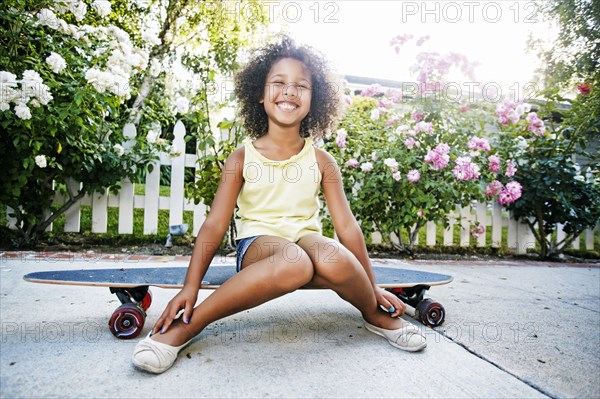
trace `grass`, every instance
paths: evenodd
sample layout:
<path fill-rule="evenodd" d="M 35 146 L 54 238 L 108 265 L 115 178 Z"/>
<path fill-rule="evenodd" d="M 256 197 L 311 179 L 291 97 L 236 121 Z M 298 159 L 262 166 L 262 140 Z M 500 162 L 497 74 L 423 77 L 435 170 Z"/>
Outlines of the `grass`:
<path fill-rule="evenodd" d="M 135 184 L 134 187 L 134 195 L 145 195 L 145 185 L 143 184 Z M 159 195 L 162 196 L 166 197 L 170 197 L 170 187 L 168 186 L 160 186 L 159 189 Z"/>
<path fill-rule="evenodd" d="M 118 236 L 118 222 L 119 212 L 118 208 L 108 208 L 107 213 L 107 233 L 92 233 L 92 206 L 81 206 L 81 221 L 80 223 L 81 233 L 89 233 L 96 234 L 100 236 Z M 169 210 L 158 210 L 158 227 L 157 234 L 153 235 L 146 235 L 143 233 L 144 223 L 144 209 L 134 209 L 133 233 L 131 236 L 141 239 L 147 237 L 153 239 L 157 237 L 163 238 L 167 236 L 169 225 Z M 64 231 L 64 226 L 65 220 L 64 216 L 60 216 L 53 225 L 53 231 L 58 232 Z M 193 223 L 193 211 L 183 211 L 183 223 L 189 223 L 191 232 Z"/>

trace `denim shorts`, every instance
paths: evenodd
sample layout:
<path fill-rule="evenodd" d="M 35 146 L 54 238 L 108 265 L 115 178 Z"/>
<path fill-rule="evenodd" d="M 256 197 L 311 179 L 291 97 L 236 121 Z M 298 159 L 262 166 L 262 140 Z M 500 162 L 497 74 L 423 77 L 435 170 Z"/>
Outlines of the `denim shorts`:
<path fill-rule="evenodd" d="M 256 235 L 258 236 L 253 236 L 236 240 L 236 270 L 238 273 L 241 269 L 243 258 L 250 245 L 258 238 L 262 235 Z"/>

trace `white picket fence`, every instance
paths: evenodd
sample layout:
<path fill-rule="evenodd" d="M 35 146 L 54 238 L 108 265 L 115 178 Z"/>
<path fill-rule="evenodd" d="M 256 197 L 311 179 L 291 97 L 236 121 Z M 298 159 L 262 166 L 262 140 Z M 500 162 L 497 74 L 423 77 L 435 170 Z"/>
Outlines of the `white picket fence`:
<path fill-rule="evenodd" d="M 148 235 L 157 234 L 159 210 L 169 210 L 169 225 L 178 225 L 183 223 L 183 211 L 193 211 L 192 233 L 196 236 L 205 218 L 207 208 L 202 204 L 196 205 L 184 196 L 184 178 L 185 168 L 197 169 L 197 154 L 185 154 L 183 150 L 179 156 L 171 157 L 165 153 L 160 153 L 160 158 L 155 162 L 151 172 L 147 173 L 145 184 L 145 195 L 134 195 L 134 184 L 123 180 L 119 194 L 95 194 L 86 196 L 68 210 L 65 215 L 64 232 L 81 232 L 81 206 L 92 206 L 92 233 L 107 233 L 108 207 L 119 208 L 118 234 L 132 234 L 134 225 L 134 209 L 144 209 L 143 233 Z M 491 242 L 487 242 L 485 233 L 476 238 L 477 246 L 498 248 L 504 245 L 518 254 L 526 253 L 529 248 L 535 247 L 535 240 L 527 225 L 515 220 L 495 201 L 491 203 L 477 203 L 470 207 L 459 207 L 450 215 L 450 225 L 444 230 L 443 242 L 436 242 L 436 223 L 428 222 L 426 226 L 426 246 L 469 246 L 471 241 L 470 228 L 477 222 L 491 232 Z M 159 196 L 160 182 L 160 165 L 171 165 L 170 196 Z M 173 144 L 179 149 L 185 149 L 184 139 L 186 132 L 183 124 L 180 120 L 175 126 Z M 589 229 L 584 234 L 584 248 L 590 250 L 594 249 L 594 235 L 600 234 L 600 224 L 594 229 Z M 124 136 L 129 139 L 136 137 L 136 130 L 134 124 L 129 124 L 124 127 Z M 454 242 L 454 227 L 460 224 L 460 235 L 459 242 Z M 381 235 L 375 231 L 373 235 L 373 243 L 381 243 Z M 502 229 L 505 225 L 508 229 L 506 242 L 502 242 Z M 61 205 L 66 199 L 58 193 L 54 202 Z M 79 187 L 79 182 L 72 181 L 68 183 L 76 192 Z M 559 227 L 558 240 L 564 239 L 565 233 Z M 572 246 L 575 250 L 580 248 L 580 240 L 576 240 Z M 8 217 L 8 225 L 14 228 L 15 219 Z M 47 230 L 53 230 L 51 225 Z"/>

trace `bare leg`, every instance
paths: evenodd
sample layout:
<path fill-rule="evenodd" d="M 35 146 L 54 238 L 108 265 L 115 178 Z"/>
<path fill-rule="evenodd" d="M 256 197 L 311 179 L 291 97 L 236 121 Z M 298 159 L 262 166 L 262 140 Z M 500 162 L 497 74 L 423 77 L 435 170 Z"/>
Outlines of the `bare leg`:
<path fill-rule="evenodd" d="M 245 256 L 242 270 L 227 281 L 196 307 L 188 325 L 179 320 L 174 322 L 166 333 L 153 335 L 151 339 L 174 346 L 178 346 L 186 342 L 198 334 L 209 324 L 217 320 L 256 306 L 295 290 L 307 284 L 313 277 L 314 269 L 309 257 L 299 246 L 281 238 L 269 236 L 259 238 L 251 244 Z"/>
<path fill-rule="evenodd" d="M 299 240 L 298 245 L 304 249 L 310 257 L 315 268 L 315 273 L 311 285 L 322 286 L 332 289 L 343 299 L 349 302 L 359 310 L 366 321 L 376 326 L 390 330 L 402 328 L 409 323 L 399 318 L 393 318 L 379 308 L 371 283 L 363 267 L 352 253 L 338 242 L 324 236 L 310 235 Z"/>

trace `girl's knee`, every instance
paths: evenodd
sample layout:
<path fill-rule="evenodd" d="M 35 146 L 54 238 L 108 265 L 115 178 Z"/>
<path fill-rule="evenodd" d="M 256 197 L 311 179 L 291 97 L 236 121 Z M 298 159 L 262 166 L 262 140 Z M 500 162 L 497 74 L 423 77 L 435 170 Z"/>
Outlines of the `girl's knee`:
<path fill-rule="evenodd" d="M 277 284 L 281 284 L 285 288 L 291 290 L 296 289 L 306 284 L 311 281 L 314 275 L 314 267 L 310 258 L 306 252 L 296 244 L 290 243 L 285 245 L 276 260 L 276 264 L 274 268 L 275 273 L 274 280 Z"/>
<path fill-rule="evenodd" d="M 356 269 L 357 265 L 360 267 L 356 258 L 350 251 L 340 244 L 331 242 L 321 245 L 313 259 L 315 267 L 315 273 L 333 284 L 342 284 L 356 277 Z"/>

